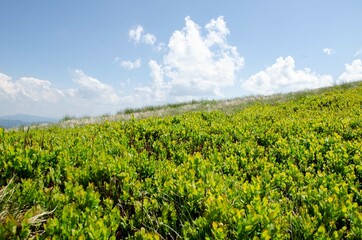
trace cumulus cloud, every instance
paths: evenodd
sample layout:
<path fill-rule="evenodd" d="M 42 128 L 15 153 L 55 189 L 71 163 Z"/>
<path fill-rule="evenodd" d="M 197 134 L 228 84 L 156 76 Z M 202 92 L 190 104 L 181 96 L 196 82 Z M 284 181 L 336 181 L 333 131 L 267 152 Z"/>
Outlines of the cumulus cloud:
<path fill-rule="evenodd" d="M 230 32 L 226 25 L 226 23 L 223 18 L 224 17 L 218 17 L 217 20 L 213 19 L 207 24 L 206 24 L 205 28 L 208 32 L 208 34 L 206 40 L 207 46 L 211 46 L 215 44 L 219 44 L 223 46 L 226 46 L 226 36 L 230 34 Z"/>
<path fill-rule="evenodd" d="M 166 99 L 169 91 L 170 85 L 164 81 L 164 77 L 163 68 L 154 60 L 150 60 L 148 64 L 151 71 L 150 75 L 153 81 L 152 81 L 151 85 L 147 86 L 136 87 L 133 94 L 122 99 L 135 107 L 138 107 L 146 104 L 148 105 L 152 104 L 163 103 Z"/>
<path fill-rule="evenodd" d="M 166 99 L 167 96 L 174 99 L 180 99 L 180 97 L 189 98 L 195 97 L 196 98 L 204 97 L 221 96 L 223 87 L 234 85 L 236 72 L 244 65 L 244 59 L 239 54 L 236 47 L 232 46 L 227 43 L 227 36 L 230 32 L 223 17 L 214 18 L 203 28 L 194 22 L 190 17 L 185 17 L 185 26 L 182 30 L 178 30 L 173 33 L 169 40 L 167 52 L 161 63 L 153 60 L 148 63 L 151 70 L 151 76 L 153 80 L 152 85 L 136 89 L 138 92 L 151 93 L 155 99 Z"/>
<path fill-rule="evenodd" d="M 350 64 L 345 64 L 345 72 L 340 75 L 339 78 L 340 83 L 346 83 L 356 81 L 361 81 L 362 79 L 362 61 L 361 59 L 357 59 L 351 62 L 353 63 Z"/>
<path fill-rule="evenodd" d="M 143 27 L 139 25 L 138 26 L 132 27 L 129 31 L 128 36 L 129 34 L 129 40 L 136 42 L 134 43 L 139 43 L 141 39 L 143 30 Z"/>
<path fill-rule="evenodd" d="M 82 71 L 78 69 L 72 71 L 73 81 L 77 83 L 79 87 L 76 91 L 77 97 L 99 103 L 106 104 L 114 104 L 118 102 L 119 98 L 112 86 L 103 83 L 98 80 L 87 75 Z"/>
<path fill-rule="evenodd" d="M 134 42 L 137 43 L 143 42 L 144 43 L 149 45 L 153 45 L 155 44 L 157 40 L 156 36 L 150 33 L 145 33 L 144 35 L 144 28 L 140 25 L 136 25 L 138 26 L 133 27 L 130 29 L 128 34 L 129 36 L 129 40 Z"/>
<path fill-rule="evenodd" d="M 323 51 L 326 55 L 331 56 L 329 55 L 335 54 L 335 50 L 331 48 L 324 48 Z"/>
<path fill-rule="evenodd" d="M 0 73 L 0 95 L 3 100 L 25 101 L 40 102 L 38 101 L 51 102 L 56 102 L 61 98 L 68 94 L 68 91 L 63 91 L 52 87 L 50 82 L 46 80 L 42 80 L 31 77 L 22 77 L 18 80 L 14 81 L 8 76 L 4 74 Z"/>
<path fill-rule="evenodd" d="M 328 75 L 320 75 L 313 72 L 307 68 L 300 70 L 296 69 L 294 59 L 290 56 L 285 58 L 281 57 L 276 60 L 276 62 L 272 66 L 268 67 L 263 71 L 261 71 L 252 76 L 248 79 L 242 82 L 242 87 L 246 92 L 256 94 L 271 94 L 283 92 L 289 92 L 307 89 L 312 89 L 322 87 L 329 86 L 333 84 L 333 80 L 332 76 Z"/>
<path fill-rule="evenodd" d="M 121 61 L 120 64 L 122 68 L 123 66 L 123 68 L 131 70 L 139 68 L 141 65 L 141 59 L 139 58 L 137 59 L 136 60 L 132 62 L 133 61 Z M 119 61 L 119 59 L 118 59 L 115 61 Z"/>

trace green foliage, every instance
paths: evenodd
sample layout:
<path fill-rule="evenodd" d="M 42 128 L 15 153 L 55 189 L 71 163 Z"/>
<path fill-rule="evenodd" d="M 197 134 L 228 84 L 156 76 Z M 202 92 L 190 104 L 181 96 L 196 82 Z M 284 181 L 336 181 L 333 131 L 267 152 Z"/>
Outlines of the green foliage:
<path fill-rule="evenodd" d="M 187 113 L 182 115 L 88 125 L 71 128 L 50 127 L 45 129 L 29 129 L 25 131 L 5 131 L 0 128 L 0 239 L 237 239 L 358 239 L 362 234 L 362 157 L 362 86 L 347 88 L 339 88 L 316 95 L 300 95 L 289 102 L 257 102 L 231 115 L 220 111 Z"/>

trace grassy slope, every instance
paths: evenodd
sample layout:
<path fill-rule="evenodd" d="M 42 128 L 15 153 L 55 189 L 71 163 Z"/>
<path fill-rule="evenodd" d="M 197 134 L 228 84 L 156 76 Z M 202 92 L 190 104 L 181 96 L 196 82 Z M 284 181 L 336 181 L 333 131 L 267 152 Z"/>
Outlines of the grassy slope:
<path fill-rule="evenodd" d="M 79 118 L 68 116 L 64 117 L 64 118 L 60 125 L 64 127 L 70 127 L 87 124 L 98 123 L 105 121 L 120 121 L 133 119 L 142 119 L 150 117 L 158 117 L 173 116 L 191 112 L 204 111 L 208 112 L 216 110 L 227 114 L 231 114 L 253 105 L 262 103 L 269 104 L 276 104 L 299 99 L 303 97 L 310 97 L 332 91 L 359 87 L 362 85 L 362 81 L 312 90 L 307 90 L 283 94 L 276 94 L 268 96 L 263 96 L 259 95 L 225 100 L 207 100 L 195 101 L 157 106 L 148 106 L 141 108 L 128 108 L 118 112 L 116 115 L 106 115 L 98 117 L 83 117 Z"/>
<path fill-rule="evenodd" d="M 344 238 L 358 239 L 362 234 L 362 192 L 360 183 L 362 179 L 362 83 L 356 83 L 327 89 L 252 99 L 236 99 L 228 101 L 195 103 L 178 107 L 170 106 L 150 112 L 136 111 L 135 118 L 129 121 L 103 121 L 99 124 L 91 124 L 69 128 L 54 127 L 21 131 L 0 132 L 0 238 L 61 236 L 67 238 L 107 238 L 111 236 L 176 239 L 180 237 L 194 239 L 214 238 L 243 239 L 256 237 L 264 239 L 311 239 L 328 237 L 337 239 Z"/>

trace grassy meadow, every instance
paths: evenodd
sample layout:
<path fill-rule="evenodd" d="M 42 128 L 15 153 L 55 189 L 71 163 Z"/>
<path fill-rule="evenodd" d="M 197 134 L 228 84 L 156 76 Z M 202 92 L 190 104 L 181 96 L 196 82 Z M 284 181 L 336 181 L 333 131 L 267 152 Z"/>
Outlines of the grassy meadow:
<path fill-rule="evenodd" d="M 74 119 L 67 117 L 61 124 L 14 130 L 0 129 L 0 239 L 361 239 L 362 232 L 362 82 L 318 90 L 276 95 L 267 97 L 260 96 L 222 101 L 204 101 L 136 109 L 127 109 L 114 116 L 107 115 L 94 119 Z"/>

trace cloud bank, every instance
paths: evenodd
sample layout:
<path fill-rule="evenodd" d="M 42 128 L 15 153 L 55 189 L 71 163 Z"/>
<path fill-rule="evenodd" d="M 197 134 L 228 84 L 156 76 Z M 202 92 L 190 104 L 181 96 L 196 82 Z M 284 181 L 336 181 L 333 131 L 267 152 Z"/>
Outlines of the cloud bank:
<path fill-rule="evenodd" d="M 63 91 L 52 87 L 51 81 L 37 79 L 32 77 L 21 77 L 19 80 L 13 81 L 12 78 L 0 72 L 0 99 L 4 101 L 9 101 L 28 102 L 26 101 L 38 102 L 42 101 L 51 103 L 60 100 L 61 98 L 71 96 L 71 90 L 65 90 Z"/>
<path fill-rule="evenodd" d="M 330 86 L 333 84 L 333 77 L 329 75 L 320 75 L 313 72 L 307 68 L 300 70 L 296 69 L 295 64 L 293 57 L 289 56 L 285 58 L 281 57 L 277 59 L 275 63 L 264 70 L 257 73 L 253 75 L 245 81 L 242 82 L 242 89 L 251 94 L 263 94 L 267 95 L 277 93 L 282 93 L 301 90 L 308 89 L 312 89 L 321 87 Z"/>
<path fill-rule="evenodd" d="M 32 77 L 22 77 L 18 80 L 14 80 L 10 77 L 0 72 L 0 108 L 8 112 L 8 114 L 24 113 L 31 114 L 38 114 L 46 116 L 51 116 L 60 117 L 66 114 L 83 115 L 88 113 L 101 114 L 111 108 L 103 106 L 112 106 L 114 107 L 119 105 L 119 97 L 113 87 L 87 75 L 82 71 L 77 69 L 71 71 L 72 79 L 75 84 L 75 88 L 60 89 L 53 87 L 51 82 L 47 80 L 43 80 Z"/>

